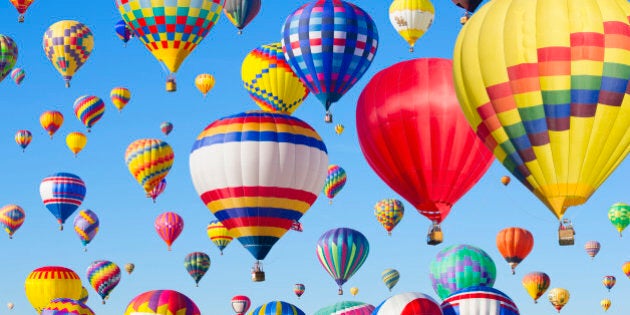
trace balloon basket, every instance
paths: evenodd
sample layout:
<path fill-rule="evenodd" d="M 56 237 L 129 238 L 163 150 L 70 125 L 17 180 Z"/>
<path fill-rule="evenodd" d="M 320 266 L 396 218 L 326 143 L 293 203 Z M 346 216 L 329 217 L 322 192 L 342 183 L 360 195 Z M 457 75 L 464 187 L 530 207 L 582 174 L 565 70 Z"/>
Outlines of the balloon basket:
<path fill-rule="evenodd" d="M 257 272 L 252 272 L 252 281 L 255 282 L 261 282 L 265 281 L 265 273 L 262 271 L 255 271 Z"/>
<path fill-rule="evenodd" d="M 18 17 L 18 21 L 19 23 L 23 23 L 24 21 L 24 15 L 22 14 L 21 13 Z"/>
<path fill-rule="evenodd" d="M 562 229 L 558 231 L 559 239 L 559 245 L 562 246 L 567 246 L 574 245 L 574 231 L 571 227 L 570 229 Z"/>
<path fill-rule="evenodd" d="M 324 121 L 327 123 L 332 123 L 333 121 L 332 114 L 329 112 L 328 111 L 325 115 L 325 117 Z"/>
<path fill-rule="evenodd" d="M 343 291 L 340 287 L 338 290 L 338 295 L 343 295 Z"/>
<path fill-rule="evenodd" d="M 438 223 L 433 223 L 429 230 L 429 231 L 427 235 L 427 244 L 435 246 L 443 242 L 443 234 L 441 230 L 441 228 Z"/>
<path fill-rule="evenodd" d="M 166 91 L 169 92 L 175 92 L 176 90 L 176 83 L 174 79 L 168 79 L 166 82 Z"/>

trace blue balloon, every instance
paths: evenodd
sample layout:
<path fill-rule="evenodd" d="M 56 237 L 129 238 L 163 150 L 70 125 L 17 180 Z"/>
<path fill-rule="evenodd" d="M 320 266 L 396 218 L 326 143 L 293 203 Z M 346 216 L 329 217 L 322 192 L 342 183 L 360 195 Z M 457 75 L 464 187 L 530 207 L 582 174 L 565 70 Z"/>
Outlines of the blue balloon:
<path fill-rule="evenodd" d="M 116 23 L 115 28 L 116 33 L 121 40 L 125 43 L 126 43 L 133 37 L 133 33 L 130 27 L 129 28 L 124 20 L 121 20 Z"/>
<path fill-rule="evenodd" d="M 86 193 L 86 186 L 82 179 L 76 175 L 69 173 L 60 172 L 47 177 L 43 179 L 40 185 L 40 195 L 45 206 L 55 217 L 58 221 L 60 225 L 60 230 L 62 230 L 66 219 L 72 215 L 82 203 Z"/>
<path fill-rule="evenodd" d="M 267 303 L 258 307 L 252 311 L 249 312 L 248 315 L 305 315 L 305 313 L 296 306 L 292 304 L 282 301 L 273 301 L 268 303 Z"/>

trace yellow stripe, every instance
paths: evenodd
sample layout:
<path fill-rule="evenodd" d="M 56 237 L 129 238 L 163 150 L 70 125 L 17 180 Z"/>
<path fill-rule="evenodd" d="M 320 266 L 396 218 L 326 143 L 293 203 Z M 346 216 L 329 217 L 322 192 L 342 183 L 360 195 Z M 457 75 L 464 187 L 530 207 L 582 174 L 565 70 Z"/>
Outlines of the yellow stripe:
<path fill-rule="evenodd" d="M 240 227 L 234 228 L 230 230 L 233 234 L 235 238 L 241 237 L 258 236 L 270 236 L 280 238 L 288 231 L 285 229 L 275 227 L 253 226 L 247 226 L 245 227 Z"/>
<path fill-rule="evenodd" d="M 266 197 L 237 197 L 235 198 L 228 198 L 215 200 L 207 204 L 207 207 L 214 213 L 226 209 L 252 207 L 263 207 L 287 209 L 299 212 L 303 214 L 311 207 L 308 203 L 293 199 Z"/>

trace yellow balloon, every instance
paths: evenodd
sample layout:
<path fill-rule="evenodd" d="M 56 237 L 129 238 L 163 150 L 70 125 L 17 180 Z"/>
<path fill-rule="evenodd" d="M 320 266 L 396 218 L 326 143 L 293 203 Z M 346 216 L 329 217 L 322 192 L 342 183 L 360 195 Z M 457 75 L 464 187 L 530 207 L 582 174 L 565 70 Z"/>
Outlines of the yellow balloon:
<path fill-rule="evenodd" d="M 550 290 L 548 294 L 548 298 L 550 302 L 558 312 L 568 303 L 570 296 L 569 291 L 565 289 L 561 288 L 554 288 Z"/>
<path fill-rule="evenodd" d="M 80 298 L 82 287 L 81 281 L 78 275 L 73 271 L 67 268 L 58 266 L 46 266 L 33 270 L 28 276 L 24 285 L 27 298 L 36 311 L 41 314 L 43 308 L 47 306 L 52 299 L 59 298 L 67 298 L 77 300 Z"/>
<path fill-rule="evenodd" d="M 359 290 L 357 287 L 354 287 L 350 288 L 350 291 L 351 295 L 356 296 L 358 294 Z"/>
<path fill-rule="evenodd" d="M 335 132 L 339 135 L 341 135 L 343 132 L 345 128 L 342 124 L 337 124 L 335 127 Z"/>
<path fill-rule="evenodd" d="M 86 26 L 79 22 L 71 20 L 62 20 L 51 25 L 45 32 L 43 38 L 43 48 L 46 55 L 56 69 L 63 77 L 66 83 L 66 87 L 70 87 L 70 81 L 78 69 L 85 63 L 94 47 L 94 39 L 91 30 Z"/>
<path fill-rule="evenodd" d="M 195 79 L 195 85 L 199 91 L 203 94 L 204 98 L 205 98 L 208 92 L 212 89 L 215 84 L 215 80 L 213 76 L 209 74 L 205 73 L 201 74 L 199 74 Z"/>
<path fill-rule="evenodd" d="M 71 132 L 71 133 L 67 135 L 66 140 L 67 147 L 74 153 L 75 157 L 76 157 L 79 152 L 84 148 L 87 143 L 87 139 L 86 135 L 80 132 Z"/>
<path fill-rule="evenodd" d="M 118 110 L 119 112 L 126 106 L 129 101 L 131 97 L 131 93 L 130 90 L 124 87 L 116 87 L 111 90 L 110 95 L 111 100 L 114 105 Z"/>
<path fill-rule="evenodd" d="M 389 17 L 391 23 L 400 36 L 406 40 L 410 48 L 410 52 L 413 52 L 415 42 L 421 37 L 422 37 L 432 24 L 435 16 L 435 10 L 430 0 L 394 0 L 390 6 L 389 11 Z"/>
<path fill-rule="evenodd" d="M 124 267 L 124 268 L 128 274 L 131 274 L 135 268 L 135 265 L 132 263 L 126 263 Z"/>
<path fill-rule="evenodd" d="M 174 159 L 174 153 L 170 145 L 163 141 L 156 139 L 139 139 L 129 145 L 125 153 L 125 161 L 130 172 L 148 195 L 157 186 L 160 181 L 166 177 L 172 166 Z"/>
<path fill-rule="evenodd" d="M 602 299 L 600 302 L 600 304 L 603 310 L 606 311 L 610 308 L 611 304 L 611 300 L 606 298 L 607 299 Z"/>

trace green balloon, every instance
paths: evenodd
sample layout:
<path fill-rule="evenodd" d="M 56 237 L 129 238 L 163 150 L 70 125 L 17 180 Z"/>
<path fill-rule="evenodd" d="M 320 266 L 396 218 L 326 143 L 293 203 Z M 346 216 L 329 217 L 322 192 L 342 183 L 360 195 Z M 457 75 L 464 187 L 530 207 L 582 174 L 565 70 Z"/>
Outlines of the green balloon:
<path fill-rule="evenodd" d="M 630 223 L 630 205 L 623 203 L 616 203 L 611 206 L 608 213 L 608 217 L 610 221 L 616 228 L 621 236 L 622 232 Z"/>
<path fill-rule="evenodd" d="M 321 309 L 314 313 L 314 315 L 324 315 L 339 314 L 344 312 L 342 311 L 352 311 L 352 314 L 362 315 L 365 314 L 372 314 L 372 312 L 375 308 L 373 305 L 361 302 L 353 301 L 342 301 L 330 306 L 325 307 Z"/>
<path fill-rule="evenodd" d="M 15 65 L 17 61 L 18 55 L 18 49 L 16 44 L 11 37 L 1 34 L 0 35 L 0 82 L 4 79 Z"/>

